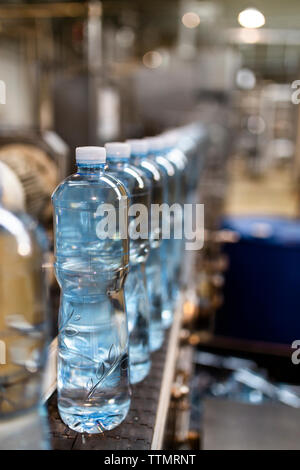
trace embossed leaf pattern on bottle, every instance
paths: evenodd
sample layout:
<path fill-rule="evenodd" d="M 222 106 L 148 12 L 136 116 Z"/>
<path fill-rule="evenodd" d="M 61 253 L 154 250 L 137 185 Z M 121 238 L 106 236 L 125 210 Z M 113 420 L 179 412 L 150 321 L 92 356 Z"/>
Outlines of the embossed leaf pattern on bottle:
<path fill-rule="evenodd" d="M 87 387 L 88 391 L 87 398 L 88 400 L 92 398 L 96 391 L 105 380 L 108 377 L 113 373 L 119 363 L 118 358 L 118 349 L 115 344 L 112 344 L 109 350 L 107 360 L 100 363 L 99 364 L 96 370 L 96 375 L 98 380 L 94 385 L 91 377 L 87 383 Z"/>
<path fill-rule="evenodd" d="M 76 336 L 79 332 L 73 325 L 69 325 L 69 321 L 78 322 L 81 320 L 81 315 L 79 314 L 74 315 L 75 312 L 73 308 L 70 312 L 65 314 L 65 319 L 59 328 L 59 332 L 61 340 L 60 345 L 60 349 L 64 349 L 68 351 L 68 354 L 70 354 L 85 361 L 91 362 L 91 367 L 95 367 L 96 361 L 92 358 L 82 353 L 77 350 L 73 350 L 70 346 L 65 343 L 65 339 Z"/>
<path fill-rule="evenodd" d="M 61 325 L 59 331 L 60 334 L 65 334 L 65 335 L 70 337 L 74 336 L 78 334 L 78 330 L 72 325 L 69 325 L 69 322 L 72 320 L 76 322 L 80 321 L 81 317 L 79 314 L 74 315 L 75 312 L 73 308 L 69 313 L 65 311 L 65 320 Z"/>

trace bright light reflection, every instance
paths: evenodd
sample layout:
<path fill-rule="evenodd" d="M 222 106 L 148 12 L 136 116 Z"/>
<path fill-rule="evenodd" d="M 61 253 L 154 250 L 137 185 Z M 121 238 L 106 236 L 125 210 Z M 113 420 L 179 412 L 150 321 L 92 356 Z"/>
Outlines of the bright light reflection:
<path fill-rule="evenodd" d="M 259 42 L 261 36 L 260 35 L 260 31 L 259 31 L 256 29 L 246 29 L 240 28 L 239 35 L 240 41 L 244 43 L 250 44 L 254 44 L 258 42 Z"/>
<path fill-rule="evenodd" d="M 240 12 L 238 16 L 238 20 L 241 26 L 247 28 L 258 28 L 262 27 L 265 23 L 265 18 L 263 14 L 258 10 L 254 8 L 248 8 Z"/>
<path fill-rule="evenodd" d="M 162 63 L 162 55 L 157 51 L 148 51 L 143 57 L 143 63 L 147 68 L 151 68 L 154 69 L 159 67 Z"/>
<path fill-rule="evenodd" d="M 184 14 L 182 18 L 182 22 L 185 27 L 192 29 L 192 28 L 196 28 L 200 23 L 200 18 L 198 14 L 194 12 L 188 12 Z"/>

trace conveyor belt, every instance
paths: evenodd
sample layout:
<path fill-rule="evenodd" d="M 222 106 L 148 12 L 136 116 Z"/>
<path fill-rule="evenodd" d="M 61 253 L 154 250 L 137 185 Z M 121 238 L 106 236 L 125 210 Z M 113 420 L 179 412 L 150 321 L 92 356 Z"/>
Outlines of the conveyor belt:
<path fill-rule="evenodd" d="M 164 432 L 177 354 L 177 346 L 179 335 L 181 315 L 181 306 L 178 306 L 172 327 L 167 334 L 163 347 L 157 352 L 152 355 L 152 367 L 149 375 L 143 382 L 132 387 L 132 405 L 126 420 L 117 428 L 102 435 L 81 435 L 71 430 L 63 424 L 58 414 L 56 403 L 56 393 L 49 399 L 49 414 L 52 443 L 52 448 L 59 450 L 96 450 L 100 449 L 111 450 L 148 450 L 153 449 L 158 450 L 162 448 Z"/>

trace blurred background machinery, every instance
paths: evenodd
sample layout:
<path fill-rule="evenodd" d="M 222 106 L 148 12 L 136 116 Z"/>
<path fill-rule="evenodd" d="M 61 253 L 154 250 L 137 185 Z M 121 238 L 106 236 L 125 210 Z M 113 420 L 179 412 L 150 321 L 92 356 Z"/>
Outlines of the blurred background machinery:
<path fill-rule="evenodd" d="M 58 182 L 74 169 L 74 147 L 82 145 L 98 145 L 110 140 L 120 140 L 158 134 L 166 129 L 196 123 L 197 136 L 187 132 L 181 142 L 190 166 L 190 201 L 205 205 L 205 241 L 203 249 L 196 253 L 187 253 L 187 261 L 182 270 L 184 297 L 178 368 L 174 380 L 172 409 L 179 413 L 170 418 L 171 441 L 180 447 L 200 445 L 198 400 L 203 390 L 209 391 L 210 396 L 240 396 L 237 391 L 259 402 L 270 396 L 269 389 L 259 389 L 257 375 L 267 381 L 268 373 L 259 371 L 256 365 L 239 362 L 234 367 L 223 358 L 228 354 L 245 355 L 273 374 L 277 381 L 297 381 L 290 360 L 292 338 L 298 336 L 298 295 L 300 279 L 298 274 L 300 183 L 299 108 L 291 98 L 297 89 L 291 85 L 299 78 L 300 61 L 299 2 L 294 0 L 288 2 L 256 0 L 254 9 L 236 0 L 171 0 L 146 2 L 141 0 L 41 1 L 1 1 L 0 10 L 0 159 L 1 172 L 5 175 L 3 193 L 5 205 L 15 211 L 24 210 L 32 215 L 51 232 L 52 224 L 50 196 Z M 247 380 L 236 372 L 248 367 L 252 371 Z M 271 366 L 273 360 L 282 372 L 276 376 Z M 221 354 L 218 358 L 202 355 L 211 352 Z M 271 398 L 281 396 L 277 389 Z M 52 292 L 57 293 L 53 277 Z"/>

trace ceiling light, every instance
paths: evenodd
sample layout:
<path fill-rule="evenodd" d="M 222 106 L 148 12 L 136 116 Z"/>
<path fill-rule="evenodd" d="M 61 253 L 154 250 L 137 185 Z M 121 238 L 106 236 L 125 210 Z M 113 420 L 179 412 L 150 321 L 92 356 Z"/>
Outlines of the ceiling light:
<path fill-rule="evenodd" d="M 254 8 L 247 8 L 239 13 L 238 18 L 238 20 L 241 26 L 245 28 L 258 28 L 262 27 L 265 23 L 265 18 L 263 14 L 258 10 Z"/>
<path fill-rule="evenodd" d="M 157 51 L 150 51 L 144 54 L 142 61 L 143 59 L 143 63 L 147 68 L 151 68 L 154 69 L 159 67 L 162 63 L 163 59 L 161 54 Z"/>
<path fill-rule="evenodd" d="M 186 12 L 182 17 L 182 22 L 184 26 L 191 29 L 197 27 L 200 23 L 200 18 L 198 14 L 194 12 Z"/>

